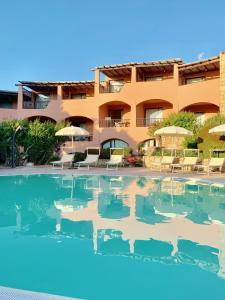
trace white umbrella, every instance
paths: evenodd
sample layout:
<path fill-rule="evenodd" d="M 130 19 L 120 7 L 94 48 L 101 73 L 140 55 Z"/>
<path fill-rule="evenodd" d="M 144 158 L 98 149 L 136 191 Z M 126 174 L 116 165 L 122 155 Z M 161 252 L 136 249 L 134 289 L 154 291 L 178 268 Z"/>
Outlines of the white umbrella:
<path fill-rule="evenodd" d="M 192 136 L 193 134 L 193 132 L 182 127 L 176 126 L 166 126 L 168 127 L 163 127 L 159 129 L 154 132 L 154 135 L 159 136 L 171 136 L 173 139 L 173 145 L 174 143 L 174 137 L 181 137 Z"/>
<path fill-rule="evenodd" d="M 193 134 L 194 133 L 182 127 L 176 126 L 168 126 L 159 129 L 154 132 L 154 135 L 159 136 L 174 136 L 179 137 L 192 136 Z"/>
<path fill-rule="evenodd" d="M 70 126 L 69 127 L 65 127 L 61 129 L 54 134 L 57 136 L 68 136 L 72 137 L 72 150 L 73 148 L 73 140 L 74 142 L 73 137 L 76 136 L 88 136 L 90 135 L 88 131 L 80 127 Z"/>
<path fill-rule="evenodd" d="M 225 124 L 221 124 L 223 125 L 220 125 L 210 129 L 209 132 L 211 134 L 219 135 L 220 136 L 225 135 Z"/>

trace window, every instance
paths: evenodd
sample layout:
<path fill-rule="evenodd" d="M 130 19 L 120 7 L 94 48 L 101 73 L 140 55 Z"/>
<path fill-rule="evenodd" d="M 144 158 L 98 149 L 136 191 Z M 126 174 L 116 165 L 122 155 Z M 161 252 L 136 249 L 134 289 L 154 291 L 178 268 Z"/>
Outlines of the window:
<path fill-rule="evenodd" d="M 145 120 L 146 124 L 145 125 L 147 126 L 152 123 L 159 121 L 161 121 L 163 118 L 163 109 L 161 108 L 155 108 L 153 109 L 146 109 L 145 112 Z"/>
<path fill-rule="evenodd" d="M 185 84 L 190 84 L 200 82 L 205 80 L 205 77 L 195 77 L 193 78 L 186 78 L 185 82 L 187 83 Z"/>
<path fill-rule="evenodd" d="M 155 76 L 151 77 L 145 77 L 145 81 L 159 81 L 163 80 L 163 76 Z"/>
<path fill-rule="evenodd" d="M 102 143 L 102 147 L 103 149 L 112 148 L 124 148 L 129 147 L 128 143 L 125 142 L 125 141 L 118 139 L 112 139 L 108 140 Z"/>
<path fill-rule="evenodd" d="M 198 124 L 203 125 L 205 122 L 205 113 L 203 112 L 196 112 L 195 114 L 196 120 Z"/>
<path fill-rule="evenodd" d="M 114 92 L 120 92 L 120 91 L 122 88 L 124 84 L 124 81 L 117 81 L 111 80 L 110 83 L 109 87 L 109 91 L 113 93 Z"/>
<path fill-rule="evenodd" d="M 78 94 L 71 94 L 71 99 L 86 99 L 86 93 L 80 93 Z"/>
<path fill-rule="evenodd" d="M 144 152 L 145 153 L 146 153 L 148 149 L 153 147 L 158 146 L 159 142 L 155 139 L 151 139 L 147 140 L 140 144 L 140 150 Z"/>
<path fill-rule="evenodd" d="M 50 99 L 50 94 L 38 94 L 36 95 L 35 104 L 35 108 L 39 109 L 43 109 L 47 107 L 49 103 Z"/>
<path fill-rule="evenodd" d="M 13 108 L 13 103 L 10 101 L 4 101 L 4 100 L 0 102 L 0 108 L 11 109 Z"/>

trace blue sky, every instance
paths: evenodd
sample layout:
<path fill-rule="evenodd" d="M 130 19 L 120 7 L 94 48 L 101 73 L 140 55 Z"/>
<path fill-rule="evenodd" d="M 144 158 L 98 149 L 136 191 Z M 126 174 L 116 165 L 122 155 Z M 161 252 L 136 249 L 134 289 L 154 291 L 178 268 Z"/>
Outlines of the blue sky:
<path fill-rule="evenodd" d="M 89 80 L 93 78 L 93 73 L 89 70 L 95 66 L 107 64 L 154 60 L 169 58 L 182 58 L 186 61 L 197 60 L 199 54 L 204 53 L 203 58 L 216 55 L 222 50 L 225 50 L 225 25 L 224 21 L 225 7 L 225 1 L 221 0 L 185 0 L 154 0 L 116 0 L 112 1 L 94 0 L 19 0 L 0 0 L 0 89 L 16 89 L 15 84 L 18 80 Z"/>

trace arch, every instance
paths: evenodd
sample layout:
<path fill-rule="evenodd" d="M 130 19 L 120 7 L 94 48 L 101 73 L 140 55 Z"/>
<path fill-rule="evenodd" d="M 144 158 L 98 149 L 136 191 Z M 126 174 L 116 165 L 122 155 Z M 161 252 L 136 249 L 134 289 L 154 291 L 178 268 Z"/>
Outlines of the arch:
<path fill-rule="evenodd" d="M 209 107 L 211 107 L 209 108 L 214 110 L 212 111 L 217 111 L 218 113 L 219 109 L 219 106 L 213 103 L 209 102 L 196 102 L 194 103 L 183 107 L 180 111 L 193 111 L 199 108 L 199 107 L 206 110 L 208 106 Z"/>
<path fill-rule="evenodd" d="M 101 148 L 105 149 L 110 148 L 124 148 L 129 147 L 129 144 L 125 141 L 121 139 L 116 138 L 113 138 L 106 140 L 101 143 Z"/>
<path fill-rule="evenodd" d="M 219 113 L 219 106 L 213 103 L 207 102 L 196 102 L 196 103 L 189 105 L 186 106 L 179 111 L 191 112 L 195 114 L 197 119 L 200 123 L 204 123 L 207 118 L 211 117 L 216 114 Z"/>
<path fill-rule="evenodd" d="M 157 147 L 158 145 L 158 140 L 155 138 L 148 138 L 150 139 L 146 139 L 138 143 L 138 147 L 139 151 L 146 153 L 149 148 Z"/>
<path fill-rule="evenodd" d="M 76 137 L 76 140 L 92 140 L 94 127 L 94 121 L 91 119 L 85 116 L 77 115 L 79 116 L 71 116 L 65 119 L 65 121 L 69 121 L 73 126 L 80 127 L 86 129 L 90 134 L 90 136 L 88 137 Z"/>
<path fill-rule="evenodd" d="M 39 115 L 35 116 L 31 116 L 27 118 L 27 120 L 32 122 L 38 119 L 39 119 L 41 123 L 44 123 L 50 121 L 48 122 L 56 123 L 56 119 L 55 121 L 53 118 L 46 116 Z"/>
<path fill-rule="evenodd" d="M 99 108 L 103 107 L 101 106 L 110 105 L 126 105 L 130 106 L 130 104 L 122 100 L 110 100 L 112 101 L 107 101 L 100 105 Z"/>
<path fill-rule="evenodd" d="M 148 99 L 137 101 L 137 105 L 146 103 L 151 104 L 155 103 L 158 104 L 167 104 L 171 106 L 172 107 L 173 107 L 173 103 L 172 102 L 168 100 L 162 99 L 156 98 L 158 99 L 154 98 L 152 99 Z"/>
<path fill-rule="evenodd" d="M 116 126 L 122 127 L 126 127 L 130 126 L 130 118 L 131 106 L 125 102 L 123 101 L 109 101 L 99 106 L 99 126 L 102 127 L 118 127 Z"/>
<path fill-rule="evenodd" d="M 93 120 L 85 116 L 78 115 L 76 116 L 71 116 L 66 118 L 65 121 L 69 121 L 71 124 L 71 125 L 75 126 L 80 127 L 81 124 L 88 123 L 92 123 L 93 125 L 94 121 Z"/>
<path fill-rule="evenodd" d="M 136 126 L 139 127 L 144 127 L 149 126 L 150 123 L 153 123 L 157 121 L 161 121 L 164 117 L 165 118 L 172 112 L 173 108 L 173 104 L 169 101 L 161 99 L 151 99 L 147 100 L 141 101 L 136 105 Z"/>

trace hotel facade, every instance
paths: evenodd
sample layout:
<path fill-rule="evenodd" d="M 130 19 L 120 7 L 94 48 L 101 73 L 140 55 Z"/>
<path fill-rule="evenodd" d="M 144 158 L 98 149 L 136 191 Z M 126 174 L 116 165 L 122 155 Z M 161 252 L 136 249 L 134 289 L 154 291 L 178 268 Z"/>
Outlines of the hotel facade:
<path fill-rule="evenodd" d="M 38 118 L 42 121 L 50 120 L 54 122 L 65 120 L 69 121 L 75 126 L 83 127 L 89 131 L 90 137 L 77 140 L 75 146 L 77 151 L 83 151 L 88 147 L 100 146 L 104 148 L 111 147 L 124 147 L 128 146 L 137 152 L 138 145 L 142 144 L 146 147 L 155 145 L 154 137 L 149 137 L 147 128 L 152 123 L 160 121 L 168 117 L 170 113 L 185 111 L 195 113 L 197 119 L 202 122 L 218 113 L 225 113 L 225 52 L 221 52 L 218 56 L 187 64 L 180 59 L 175 59 L 158 61 L 101 66 L 94 69 L 94 81 L 74 81 L 44 82 L 18 81 L 18 93 L 4 91 L 0 92 L 0 121 L 11 119 L 26 119 L 33 120 Z"/>

